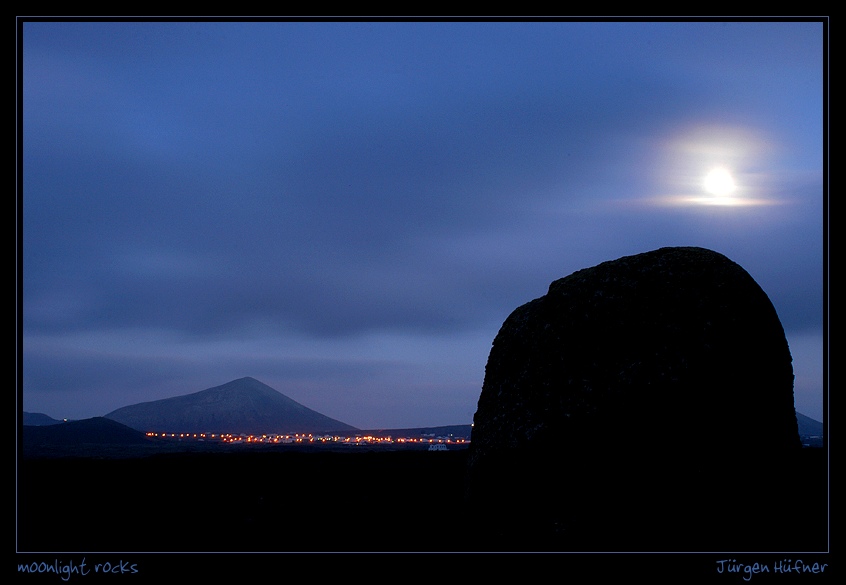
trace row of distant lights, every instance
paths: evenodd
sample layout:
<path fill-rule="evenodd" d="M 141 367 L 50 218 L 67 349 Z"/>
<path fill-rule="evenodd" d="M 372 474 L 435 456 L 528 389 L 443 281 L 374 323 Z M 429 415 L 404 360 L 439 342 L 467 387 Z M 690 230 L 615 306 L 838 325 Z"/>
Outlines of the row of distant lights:
<path fill-rule="evenodd" d="M 313 442 L 370 443 L 433 443 L 462 444 L 467 442 L 464 438 L 452 439 L 437 439 L 399 438 L 395 440 L 390 436 L 380 437 L 369 435 L 365 436 L 345 437 L 335 436 L 331 437 L 325 436 L 315 437 L 311 434 L 277 435 L 260 435 L 262 436 L 204 433 L 167 433 L 147 432 L 145 436 L 159 438 L 215 439 L 225 442 L 270 443 L 277 443 L 286 441 L 303 442 Z"/>
<path fill-rule="evenodd" d="M 167 433 L 147 432 L 146 437 L 167 438 L 207 439 L 205 438 L 216 439 L 225 442 L 238 442 L 242 441 L 251 442 L 275 442 L 292 439 L 299 442 L 306 441 L 313 441 L 316 439 L 310 434 L 301 434 L 278 436 L 280 435 L 261 435 L 260 437 L 252 435 L 246 436 L 242 435 L 207 433 Z M 318 437 L 317 440 L 326 440 L 326 437 Z"/>

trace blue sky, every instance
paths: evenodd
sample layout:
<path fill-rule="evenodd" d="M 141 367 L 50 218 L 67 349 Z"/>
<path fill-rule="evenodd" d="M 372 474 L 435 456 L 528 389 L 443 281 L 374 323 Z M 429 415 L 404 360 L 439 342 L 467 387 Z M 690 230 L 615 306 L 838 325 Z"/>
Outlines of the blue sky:
<path fill-rule="evenodd" d="M 690 245 L 712 248 L 744 266 L 769 295 L 784 325 L 794 360 L 796 409 L 820 421 L 823 407 L 824 23 L 820 22 L 28 22 L 23 23 L 23 214 L 23 409 L 60 418 L 97 417 L 129 404 L 194 392 L 252 375 L 310 408 L 363 429 L 471 423 L 492 339 L 512 309 L 545 293 L 551 281 L 604 261 L 665 246 Z M 705 179 L 714 169 L 724 169 L 732 182 L 724 191 L 706 189 Z"/>

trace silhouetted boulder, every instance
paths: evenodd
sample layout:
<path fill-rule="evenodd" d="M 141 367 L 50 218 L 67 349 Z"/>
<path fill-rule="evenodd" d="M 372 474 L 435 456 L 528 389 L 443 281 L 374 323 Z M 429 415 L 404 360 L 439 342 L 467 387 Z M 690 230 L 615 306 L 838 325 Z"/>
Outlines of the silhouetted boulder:
<path fill-rule="evenodd" d="M 784 504 L 791 482 L 783 480 L 801 447 L 794 408 L 792 359 L 781 323 L 767 295 L 742 267 L 720 254 L 700 247 L 665 248 L 600 264 L 551 283 L 547 294 L 516 309 L 505 321 L 493 343 L 475 418 L 469 457 L 467 495 L 482 546 L 614 550 L 723 548 L 727 537 L 739 546 L 782 545 Z"/>

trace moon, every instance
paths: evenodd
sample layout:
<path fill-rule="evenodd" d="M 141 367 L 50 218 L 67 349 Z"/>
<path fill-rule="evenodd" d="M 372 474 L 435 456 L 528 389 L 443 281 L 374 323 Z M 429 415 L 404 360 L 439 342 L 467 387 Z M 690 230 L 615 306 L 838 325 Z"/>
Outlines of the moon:
<path fill-rule="evenodd" d="M 711 170 L 705 177 L 703 185 L 706 191 L 718 197 L 726 197 L 736 190 L 736 185 L 730 172 L 724 168 L 720 167 Z"/>

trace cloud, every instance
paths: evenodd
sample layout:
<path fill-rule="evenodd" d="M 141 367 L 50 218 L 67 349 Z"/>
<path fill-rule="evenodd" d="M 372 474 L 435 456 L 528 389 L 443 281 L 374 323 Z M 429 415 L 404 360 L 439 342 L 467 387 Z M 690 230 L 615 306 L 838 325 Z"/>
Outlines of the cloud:
<path fill-rule="evenodd" d="M 449 395 L 450 381 L 431 375 L 411 379 L 441 364 L 414 362 L 414 353 L 483 331 L 490 337 L 455 350 L 480 372 L 492 337 L 511 309 L 545 293 L 550 282 L 589 265 L 667 245 L 700 245 L 720 251 L 747 268 L 770 295 L 789 333 L 815 331 L 821 319 L 821 37 L 818 23 L 734 23 L 31 23 L 24 37 L 23 305 L 28 379 L 26 395 L 45 395 L 57 387 L 102 388 L 107 378 L 120 379 L 127 396 L 185 388 L 197 391 L 258 370 L 285 385 L 293 379 L 270 365 L 275 358 L 310 393 L 329 396 L 320 372 L 339 372 L 329 386 L 342 393 L 344 375 L 366 405 L 366 384 L 353 381 L 356 372 L 381 380 L 378 393 L 408 396 L 428 385 L 440 397 Z M 375 336 L 412 336 L 421 343 L 398 343 L 415 375 L 388 365 L 383 378 L 354 360 L 338 370 L 328 354 Z M 768 206 L 654 205 L 656 199 L 681 203 L 680 197 L 701 197 L 701 177 L 716 163 L 731 166 L 743 200 Z M 302 361 L 277 356 L 278 348 L 313 342 L 327 345 Z M 102 347 L 119 347 L 128 339 L 127 353 L 75 353 L 73 348 Z M 210 340 L 226 340 L 226 352 L 201 357 Z M 452 388 L 472 387 L 466 376 L 456 376 Z"/>

